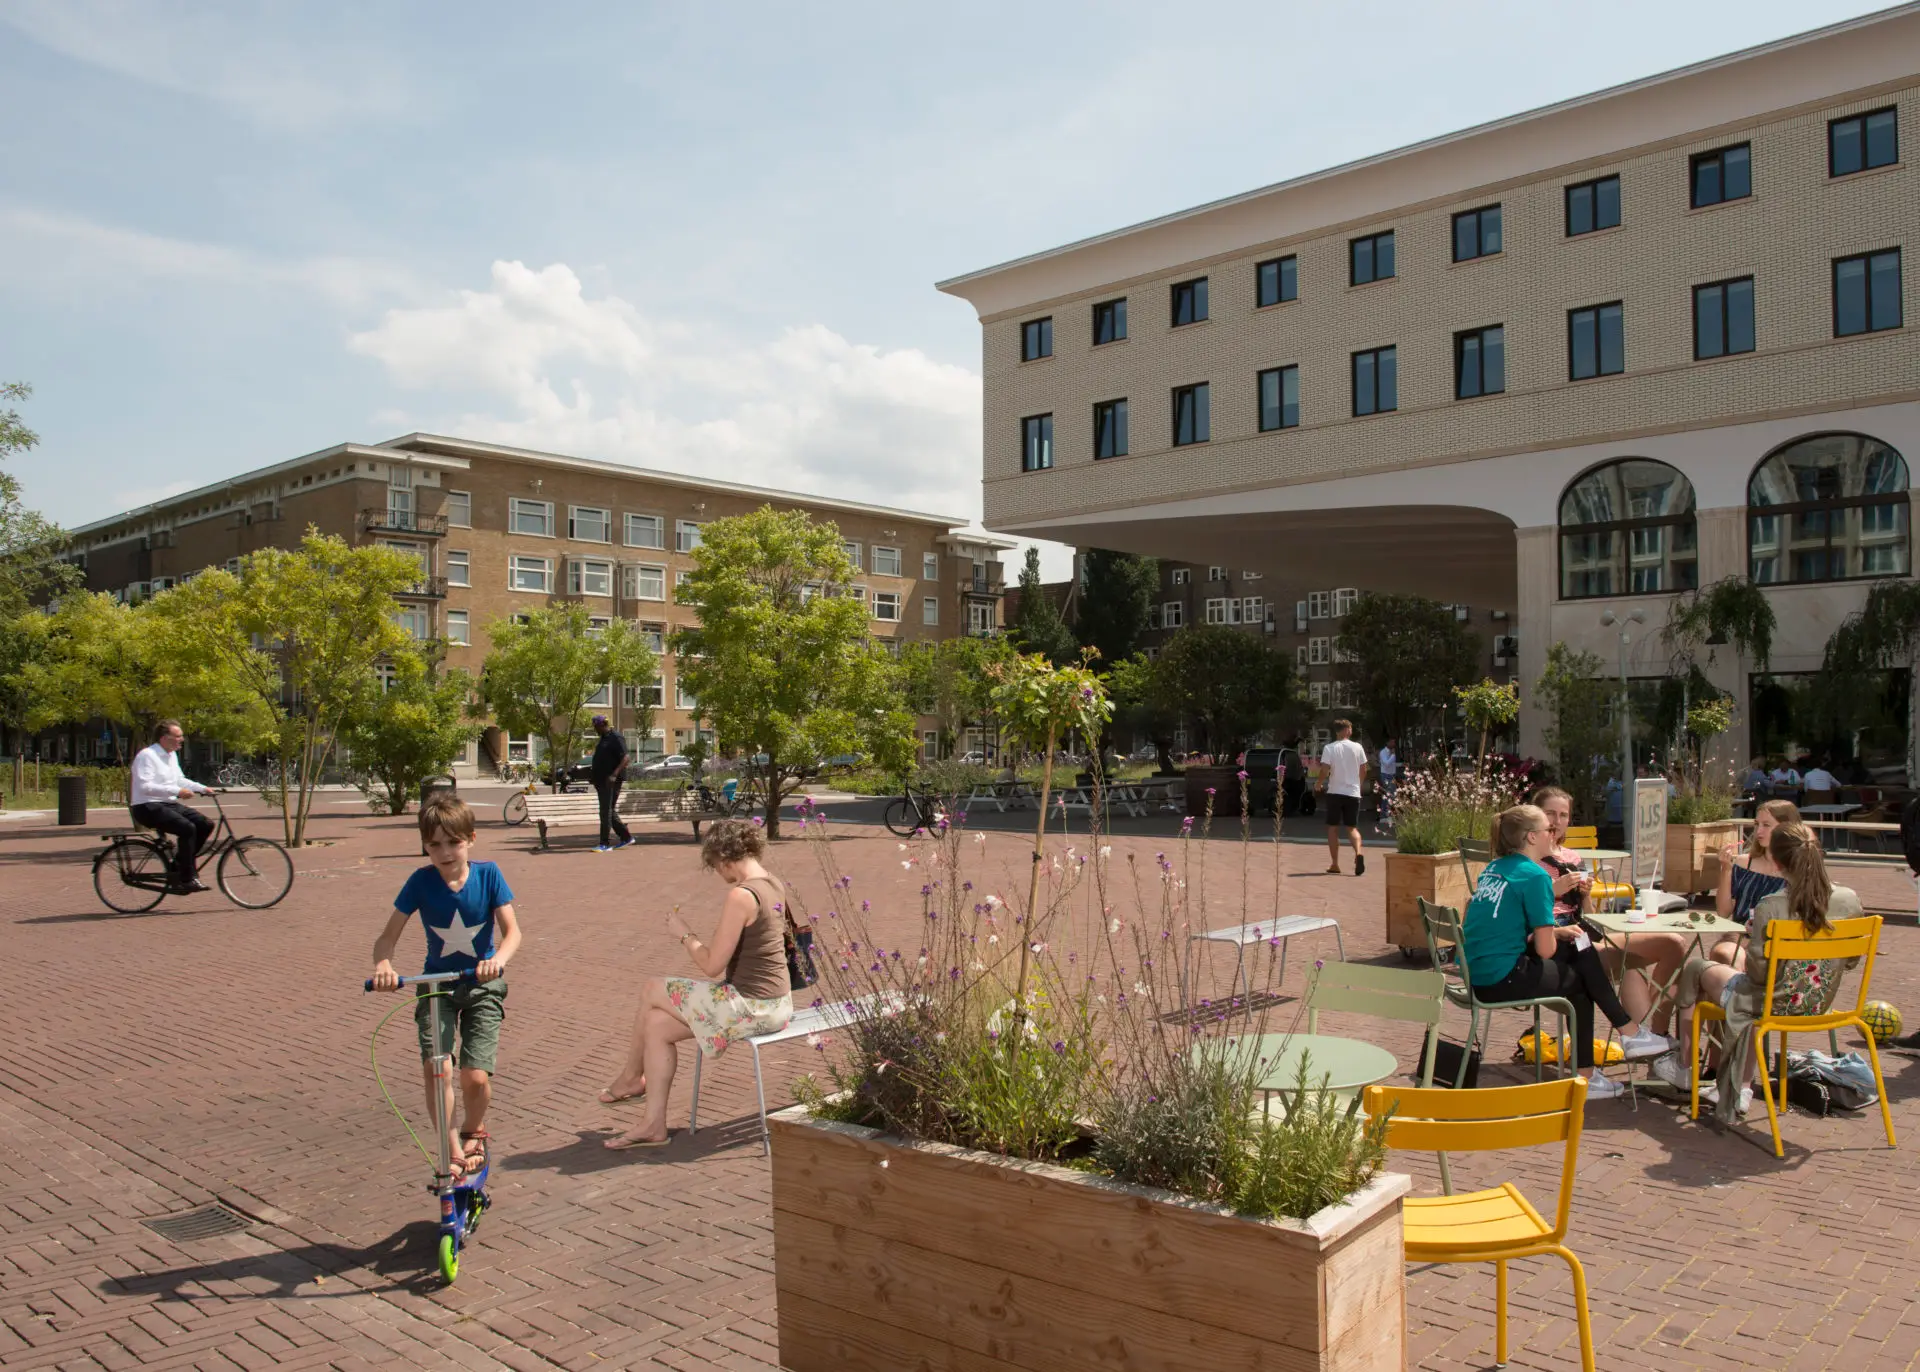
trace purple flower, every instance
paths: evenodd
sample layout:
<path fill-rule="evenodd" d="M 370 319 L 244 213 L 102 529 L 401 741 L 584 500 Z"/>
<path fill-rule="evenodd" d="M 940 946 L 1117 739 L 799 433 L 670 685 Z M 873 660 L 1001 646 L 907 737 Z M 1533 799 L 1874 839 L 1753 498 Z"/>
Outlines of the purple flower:
<path fill-rule="evenodd" d="M 1248 773 L 1244 770 L 1237 771 L 1237 778 L 1242 781 L 1248 780 Z"/>
<path fill-rule="evenodd" d="M 1205 794 L 1212 798 L 1216 793 L 1216 788 L 1212 787 L 1205 788 Z"/>

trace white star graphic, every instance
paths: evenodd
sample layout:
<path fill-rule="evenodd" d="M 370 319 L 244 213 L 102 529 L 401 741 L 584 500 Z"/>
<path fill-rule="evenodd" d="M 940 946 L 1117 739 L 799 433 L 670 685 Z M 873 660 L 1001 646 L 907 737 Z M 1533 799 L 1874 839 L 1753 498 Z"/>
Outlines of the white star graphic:
<path fill-rule="evenodd" d="M 485 929 L 485 924 L 466 925 L 456 912 L 450 924 L 445 927 L 426 925 L 441 942 L 443 957 L 458 953 L 478 961 L 478 956 L 475 943 L 476 936 Z"/>

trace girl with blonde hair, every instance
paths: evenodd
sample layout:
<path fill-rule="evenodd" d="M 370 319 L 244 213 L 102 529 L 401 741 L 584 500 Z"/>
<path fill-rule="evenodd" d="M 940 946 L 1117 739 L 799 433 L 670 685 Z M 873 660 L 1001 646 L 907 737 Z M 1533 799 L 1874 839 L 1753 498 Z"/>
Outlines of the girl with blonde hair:
<path fill-rule="evenodd" d="M 1783 799 L 1763 802 L 1757 808 L 1747 851 L 1741 854 L 1736 841 L 1721 848 L 1719 881 L 1716 896 L 1716 910 L 1721 918 L 1747 925 L 1758 902 L 1785 887 L 1785 877 L 1768 853 L 1770 838 L 1778 826 L 1802 821 L 1795 803 Z M 1741 966 L 1741 940 L 1726 939 L 1714 945 L 1709 956 L 1738 970 Z"/>

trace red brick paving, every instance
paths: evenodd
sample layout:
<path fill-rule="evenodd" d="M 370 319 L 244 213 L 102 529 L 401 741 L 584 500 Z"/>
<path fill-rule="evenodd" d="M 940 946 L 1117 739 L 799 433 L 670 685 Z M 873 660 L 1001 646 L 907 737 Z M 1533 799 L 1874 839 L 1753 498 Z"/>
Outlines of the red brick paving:
<path fill-rule="evenodd" d="M 674 900 L 699 917 L 717 898 L 686 839 L 659 833 L 637 851 L 596 856 L 574 838 L 549 855 L 532 854 L 529 834 L 489 825 L 482 838 L 515 887 L 528 941 L 515 968 L 495 1106 L 495 1204 L 452 1289 L 431 1278 L 433 1226 L 422 1165 L 375 1091 L 366 1060 L 367 1033 L 392 1002 L 360 994 L 371 940 L 418 850 L 409 824 L 327 805 L 290 899 L 271 912 L 237 911 L 216 894 L 166 902 L 148 917 L 105 918 L 88 883 L 97 831 L 0 822 L 5 1038 L 0 1049 L 0 1365 L 25 1368 L 488 1367 L 770 1368 L 776 1363 L 767 1172 L 759 1151 L 749 1057 L 730 1054 L 703 1083 L 703 1131 L 659 1154 L 607 1154 L 597 1142 L 626 1113 L 594 1102 L 623 1042 L 638 977 L 679 966 L 658 918 Z M 1920 1358 L 1920 1316 L 1911 1275 L 1920 1210 L 1911 1147 L 1887 1151 L 1876 1117 L 1786 1120 L 1787 1158 L 1772 1159 L 1763 1126 L 1721 1136 L 1649 1098 L 1592 1107 L 1583 1144 L 1571 1244 L 1588 1266 L 1600 1367 L 1909 1368 Z M 1408 1320 L 1417 1366 L 1435 1371 L 1491 1365 L 1493 1278 L 1483 1267 L 1414 1272 Z M 1324 848 L 1287 846 L 1284 908 L 1340 917 L 1350 958 L 1382 957 L 1380 862 L 1363 879 L 1321 877 Z M 1578 1366 L 1565 1267 L 1544 1259 L 1514 1268 L 1513 1365 L 1540 1369 Z M 879 831 L 842 825 L 838 859 L 881 907 L 918 908 L 893 840 Z M 138 1223 L 220 1198 L 263 1222 L 242 1235 L 175 1246 Z M 1880 993 L 1918 1013 L 1915 928 L 1889 927 L 1876 980 Z M 1462 1184 L 1513 1176 L 1540 1198 L 1554 1189 L 1552 1159 L 1521 1154 L 1454 1160 Z M 1240 901 L 1241 870 L 1231 839 L 1209 843 L 1209 903 L 1221 920 Z M 1889 1055 L 1889 1091 L 1902 1135 L 1920 1138 L 1920 1068 Z M 382 1041 L 395 1096 L 415 1109 L 412 1031 L 403 1012 Z M 1914 888 L 1893 870 L 1848 877 L 1874 905 L 1911 912 Z M 1117 849 L 1156 852 L 1173 822 L 1130 824 Z M 769 1053 L 773 1095 L 811 1056 L 797 1043 Z M 1270 865 L 1255 860 L 1246 878 L 1254 912 L 1271 909 Z M 993 838 L 983 871 L 1024 866 L 1015 838 Z M 791 876 L 813 881 L 812 861 L 794 846 L 780 851 Z M 1400 1155 L 1395 1162 L 1433 1189 L 1432 1159 Z M 1381 1037 L 1411 1067 L 1412 1035 Z M 1312 960 L 1297 957 L 1290 993 Z"/>

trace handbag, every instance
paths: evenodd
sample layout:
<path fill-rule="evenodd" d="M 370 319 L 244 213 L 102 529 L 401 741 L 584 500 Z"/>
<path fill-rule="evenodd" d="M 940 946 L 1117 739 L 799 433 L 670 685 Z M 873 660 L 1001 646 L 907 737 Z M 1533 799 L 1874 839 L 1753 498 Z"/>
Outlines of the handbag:
<path fill-rule="evenodd" d="M 790 986 L 794 991 L 814 985 L 819 977 L 812 953 L 814 937 L 813 930 L 800 927 L 791 912 L 791 893 L 788 900 L 781 903 L 781 910 L 784 920 L 783 941 Z"/>

